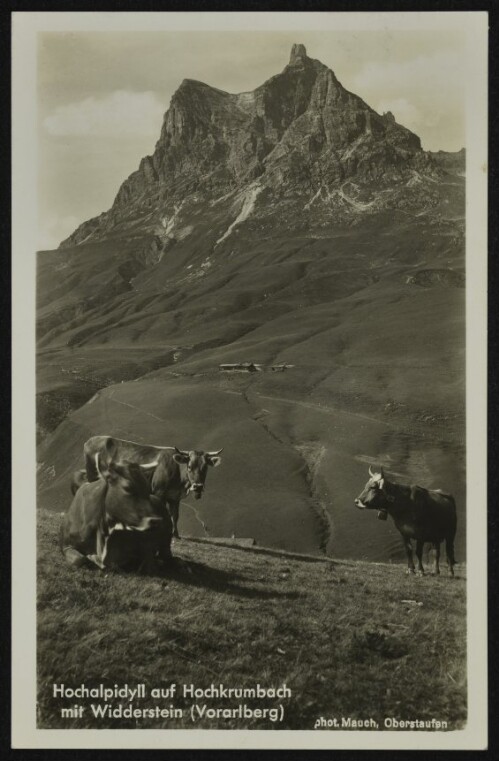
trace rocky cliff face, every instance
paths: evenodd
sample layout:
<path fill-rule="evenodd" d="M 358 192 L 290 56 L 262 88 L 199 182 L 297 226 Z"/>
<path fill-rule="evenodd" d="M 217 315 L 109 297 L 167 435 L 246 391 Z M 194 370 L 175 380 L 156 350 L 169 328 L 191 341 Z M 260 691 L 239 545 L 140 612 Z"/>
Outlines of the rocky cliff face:
<path fill-rule="evenodd" d="M 315 224 L 324 217 L 331 222 L 331 214 L 343 219 L 388 208 L 423 207 L 437 203 L 434 181 L 442 173 L 437 162 L 422 150 L 419 138 L 396 122 L 392 114 L 379 115 L 357 96 L 347 91 L 328 67 L 308 57 L 304 45 L 293 45 L 288 66 L 253 92 L 230 94 L 193 80 L 184 80 L 172 98 L 153 155 L 143 158 L 137 170 L 124 181 L 110 210 L 83 224 L 61 245 L 65 247 L 91 240 L 97 241 L 133 226 L 162 235 L 175 216 L 180 205 L 205 201 L 212 203 L 229 194 L 241 198 L 240 207 L 257 192 L 266 206 L 281 199 L 296 202 L 295 214 L 309 216 Z"/>

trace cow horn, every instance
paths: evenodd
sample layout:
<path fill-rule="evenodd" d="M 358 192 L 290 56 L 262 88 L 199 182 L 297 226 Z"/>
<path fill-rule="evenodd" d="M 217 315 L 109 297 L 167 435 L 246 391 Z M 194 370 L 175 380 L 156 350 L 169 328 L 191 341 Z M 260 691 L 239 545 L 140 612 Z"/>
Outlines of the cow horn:
<path fill-rule="evenodd" d="M 218 456 L 223 450 L 223 446 L 220 450 L 216 451 L 214 451 L 206 452 L 206 455 L 212 457 Z"/>
<path fill-rule="evenodd" d="M 384 478 L 384 473 L 383 468 L 381 465 L 380 470 L 381 478 Z"/>
<path fill-rule="evenodd" d="M 369 473 L 370 477 L 374 477 L 375 474 L 374 473 L 371 468 L 371 466 L 369 466 Z"/>
<path fill-rule="evenodd" d="M 184 456 L 188 456 L 189 454 L 189 452 L 188 451 L 184 451 L 179 449 L 175 446 L 174 448 L 175 448 L 176 453 Z"/>
<path fill-rule="evenodd" d="M 142 470 L 149 470 L 157 467 L 159 463 L 159 459 L 157 459 L 153 461 L 148 463 L 140 464 L 139 465 Z"/>

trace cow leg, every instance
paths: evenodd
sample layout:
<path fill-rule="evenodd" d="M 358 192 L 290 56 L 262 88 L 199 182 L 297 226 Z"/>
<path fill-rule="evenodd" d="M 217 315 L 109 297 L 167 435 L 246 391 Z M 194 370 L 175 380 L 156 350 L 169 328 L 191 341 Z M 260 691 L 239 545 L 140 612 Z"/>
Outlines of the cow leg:
<path fill-rule="evenodd" d="M 422 562 L 423 551 L 424 543 L 420 540 L 416 540 L 416 554 L 418 562 L 418 575 L 424 575 L 424 570 Z"/>
<path fill-rule="evenodd" d="M 95 564 L 99 569 L 104 570 L 105 566 L 98 555 L 97 554 L 87 555 L 88 560 Z"/>
<path fill-rule="evenodd" d="M 439 565 L 440 557 L 440 544 L 439 542 L 434 544 L 435 552 L 435 569 L 434 571 L 435 575 L 440 575 L 440 569 Z"/>
<path fill-rule="evenodd" d="M 88 565 L 88 561 L 87 557 L 74 548 L 72 547 L 63 548 L 63 552 L 65 559 L 70 566 L 76 568 L 83 567 Z"/>
<path fill-rule="evenodd" d="M 171 547 L 172 531 L 172 525 L 163 525 L 157 532 L 157 537 L 158 557 L 164 564 L 168 564 L 172 559 Z M 166 516 L 167 521 L 170 516 Z M 163 523 L 165 523 L 165 519 L 163 519 Z"/>
<path fill-rule="evenodd" d="M 179 506 L 179 500 L 177 501 L 168 501 L 168 507 L 172 522 L 173 533 L 173 537 L 179 538 L 178 528 Z"/>
<path fill-rule="evenodd" d="M 88 555 L 88 559 L 95 563 L 103 571 L 106 567 L 104 562 L 107 550 L 107 543 L 108 537 L 105 536 L 101 526 L 97 527 L 96 542 L 96 553 L 92 555 Z"/>
<path fill-rule="evenodd" d="M 160 567 L 159 561 L 164 565 L 169 565 L 172 559 L 171 551 L 172 527 L 169 514 L 165 508 L 163 518 L 160 525 L 146 532 L 141 536 L 142 545 L 140 571 L 149 575 L 157 575 L 160 571 Z"/>
<path fill-rule="evenodd" d="M 152 497 L 158 516 L 162 519 L 158 526 L 157 523 L 152 534 L 155 538 L 155 546 L 154 553 L 164 564 L 168 564 L 172 559 L 171 546 L 173 527 L 173 504 L 160 492 L 155 492 Z M 178 504 L 177 506 L 177 519 L 178 517 Z"/>
<path fill-rule="evenodd" d="M 408 559 L 408 565 L 407 574 L 411 574 L 415 573 L 415 565 L 414 567 L 412 548 L 410 539 L 404 537 L 403 539 Z"/>

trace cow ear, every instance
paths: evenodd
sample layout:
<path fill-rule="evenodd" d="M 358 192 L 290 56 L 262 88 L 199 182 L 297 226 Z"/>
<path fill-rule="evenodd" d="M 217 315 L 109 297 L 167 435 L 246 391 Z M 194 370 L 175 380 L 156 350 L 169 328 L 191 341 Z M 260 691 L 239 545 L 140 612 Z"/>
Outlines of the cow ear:
<path fill-rule="evenodd" d="M 219 466 L 221 464 L 222 458 L 218 456 L 211 456 L 207 458 L 208 465 L 215 467 Z"/>
<path fill-rule="evenodd" d="M 180 453 L 174 453 L 173 456 L 173 460 L 179 464 L 184 464 L 188 462 L 189 460 L 189 455 L 186 455 L 179 452 Z"/>

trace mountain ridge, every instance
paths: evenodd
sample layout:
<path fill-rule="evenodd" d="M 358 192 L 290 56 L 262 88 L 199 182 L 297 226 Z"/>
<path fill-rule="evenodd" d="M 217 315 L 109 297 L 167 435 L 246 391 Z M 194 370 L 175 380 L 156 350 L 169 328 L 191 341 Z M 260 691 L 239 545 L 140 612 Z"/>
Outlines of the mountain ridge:
<path fill-rule="evenodd" d="M 211 197 L 241 190 L 255 180 L 277 200 L 299 190 L 309 192 L 309 201 L 317 193 L 330 192 L 349 179 L 358 182 L 378 208 L 389 208 L 393 200 L 379 192 L 405 179 L 411 170 L 430 177 L 426 184 L 442 174 L 438 164 L 429 153 L 423 151 L 419 137 L 395 121 L 391 112 L 379 115 L 360 98 L 343 87 L 332 70 L 320 62 L 307 56 L 304 46 L 294 45 L 286 68 L 250 92 L 231 94 L 196 80 L 184 79 L 172 97 L 153 154 L 143 157 L 138 168 L 121 185 L 110 209 L 80 225 L 60 246 L 77 245 L 86 240 L 97 240 L 120 228 L 131 207 L 143 220 L 152 209 L 158 222 L 164 210 L 170 215 L 175 205 L 197 193 Z M 414 193 L 409 204 L 414 206 Z"/>

